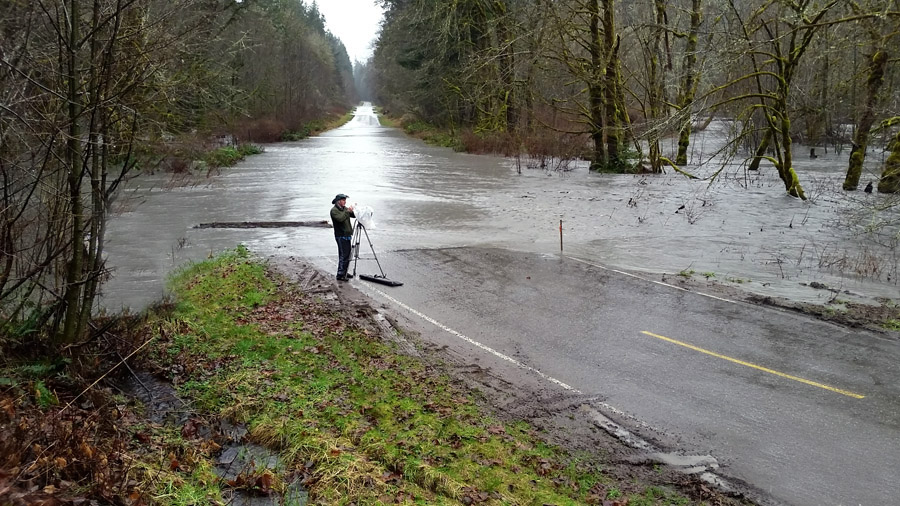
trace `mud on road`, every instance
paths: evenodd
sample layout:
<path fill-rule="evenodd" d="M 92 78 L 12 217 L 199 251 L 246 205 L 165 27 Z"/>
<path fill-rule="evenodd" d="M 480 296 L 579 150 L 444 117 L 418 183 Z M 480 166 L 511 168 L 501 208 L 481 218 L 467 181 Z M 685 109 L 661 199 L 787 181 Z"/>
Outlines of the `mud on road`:
<path fill-rule="evenodd" d="M 782 309 L 803 314 L 849 328 L 862 329 L 881 334 L 889 338 L 900 340 L 900 332 L 887 327 L 900 323 L 900 300 L 877 299 L 878 305 L 850 301 L 856 294 L 834 288 L 816 282 L 806 285 L 814 289 L 830 292 L 832 296 L 826 304 L 816 304 L 794 301 L 786 298 L 760 295 L 745 291 L 733 285 L 728 285 L 709 280 L 704 280 L 699 276 L 661 275 L 660 281 L 694 292 L 700 292 L 737 301 Z"/>
<path fill-rule="evenodd" d="M 663 453 L 667 448 L 666 435 L 658 434 L 659 438 L 636 437 L 621 425 L 601 414 L 593 407 L 603 399 L 557 388 L 528 370 L 514 367 L 501 371 L 480 365 L 482 357 L 476 352 L 465 355 L 427 341 L 407 318 L 387 305 L 374 300 L 351 283 L 339 283 L 302 258 L 274 256 L 268 259 L 269 266 L 295 283 L 303 292 L 315 295 L 351 320 L 357 326 L 396 344 L 401 353 L 417 357 L 435 372 L 446 374 L 458 385 L 476 394 L 482 407 L 490 414 L 505 421 L 525 421 L 544 435 L 547 442 L 562 448 L 573 455 L 598 461 L 607 475 L 623 485 L 623 493 L 654 485 L 672 487 L 696 501 L 716 505 L 765 504 L 764 496 L 748 484 L 723 480 L 713 473 L 718 466 L 713 459 L 682 458 Z"/>

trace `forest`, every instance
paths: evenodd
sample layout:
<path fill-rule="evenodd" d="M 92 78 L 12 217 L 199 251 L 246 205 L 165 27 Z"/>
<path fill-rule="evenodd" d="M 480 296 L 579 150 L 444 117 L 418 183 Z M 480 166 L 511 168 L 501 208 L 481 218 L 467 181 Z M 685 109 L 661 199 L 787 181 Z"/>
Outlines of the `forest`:
<path fill-rule="evenodd" d="M 848 161 L 843 190 L 857 190 L 867 154 L 893 149 L 893 154 L 877 167 L 877 192 L 900 192 L 900 73 L 897 65 L 900 46 L 900 3 L 895 0 L 637 0 L 463 0 L 443 3 L 429 0 L 383 0 L 386 14 L 372 60 L 357 67 L 356 77 L 363 94 L 407 122 L 420 121 L 453 131 L 467 150 L 589 159 L 593 170 L 608 172 L 682 172 L 690 177 L 690 134 L 718 117 L 732 122 L 732 141 L 722 156 L 756 170 L 764 160 L 775 166 L 788 194 L 805 200 L 803 182 L 791 163 L 799 156 L 816 156 L 792 150 L 793 143 L 845 152 Z"/>
<path fill-rule="evenodd" d="M 193 170 L 209 151 L 224 145 L 226 150 L 250 142 L 268 142 L 302 137 L 324 117 L 343 114 L 357 101 L 350 60 L 342 43 L 325 29 L 325 22 L 315 6 L 292 0 L 77 0 L 57 1 L 3 0 L 0 12 L 0 174 L 3 191 L 0 204 L 0 321 L 3 325 L 0 341 L 42 343 L 53 348 L 85 336 L 104 275 L 104 236 L 110 205 L 125 180 L 146 170 Z"/>

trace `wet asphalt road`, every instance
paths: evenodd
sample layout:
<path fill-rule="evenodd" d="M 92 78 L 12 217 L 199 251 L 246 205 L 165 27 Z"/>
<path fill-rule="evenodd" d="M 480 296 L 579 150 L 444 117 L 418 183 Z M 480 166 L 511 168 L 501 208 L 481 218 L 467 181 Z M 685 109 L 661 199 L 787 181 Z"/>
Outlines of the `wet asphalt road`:
<path fill-rule="evenodd" d="M 589 398 L 601 399 L 598 410 L 666 450 L 715 457 L 720 467 L 718 473 L 735 483 L 747 483 L 765 503 L 805 505 L 879 505 L 900 503 L 900 365 L 900 342 L 861 330 L 849 330 L 784 311 L 721 300 L 648 281 L 571 258 L 494 249 L 454 248 L 450 249 L 398 251 L 378 254 L 388 275 L 406 284 L 395 289 L 353 280 L 353 284 L 421 325 L 424 337 L 478 362 L 483 367 L 509 370 L 509 361 L 497 356 L 501 353 L 548 376 L 548 386 L 564 392 L 553 380 L 565 383 Z M 374 266 L 360 265 L 360 272 L 374 271 Z M 486 351 L 465 338 L 495 350 Z"/>

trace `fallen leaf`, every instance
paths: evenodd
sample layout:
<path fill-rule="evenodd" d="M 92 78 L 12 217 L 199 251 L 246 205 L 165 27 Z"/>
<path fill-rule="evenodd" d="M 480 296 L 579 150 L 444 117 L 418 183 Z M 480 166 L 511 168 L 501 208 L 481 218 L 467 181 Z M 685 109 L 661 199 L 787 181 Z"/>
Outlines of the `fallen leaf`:
<path fill-rule="evenodd" d="M 261 475 L 257 479 L 255 485 L 259 488 L 261 492 L 268 495 L 272 492 L 272 486 L 274 482 L 274 477 L 270 472 L 266 471 Z"/>
<path fill-rule="evenodd" d="M 197 431 L 197 425 L 195 420 L 191 419 L 186 422 L 181 431 L 182 437 L 186 439 L 192 439 L 196 437 Z"/>
<path fill-rule="evenodd" d="M 0 400 L 0 407 L 7 415 L 9 419 L 13 418 L 15 414 L 15 410 L 12 402 L 8 399 Z"/>
<path fill-rule="evenodd" d="M 86 442 L 82 442 L 80 446 L 80 450 L 83 456 L 87 459 L 91 459 L 93 456 L 93 451 L 91 447 Z"/>

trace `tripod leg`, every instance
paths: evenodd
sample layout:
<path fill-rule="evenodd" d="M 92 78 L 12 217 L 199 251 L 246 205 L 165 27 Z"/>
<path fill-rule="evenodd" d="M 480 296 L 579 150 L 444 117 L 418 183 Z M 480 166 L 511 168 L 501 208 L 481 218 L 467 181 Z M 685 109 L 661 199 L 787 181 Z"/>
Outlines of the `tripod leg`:
<path fill-rule="evenodd" d="M 375 252 L 374 247 L 364 226 L 362 230 L 365 234 L 371 250 L 374 258 L 381 274 L 382 279 L 387 277 L 385 275 Z"/>
<path fill-rule="evenodd" d="M 354 231 L 353 238 L 351 244 L 352 253 L 353 257 L 353 270 L 352 274 L 354 278 L 356 275 L 357 265 L 359 257 L 360 233 L 361 224 L 357 223 Z"/>

